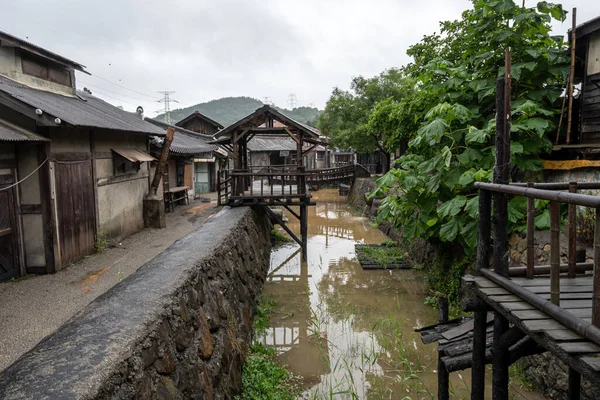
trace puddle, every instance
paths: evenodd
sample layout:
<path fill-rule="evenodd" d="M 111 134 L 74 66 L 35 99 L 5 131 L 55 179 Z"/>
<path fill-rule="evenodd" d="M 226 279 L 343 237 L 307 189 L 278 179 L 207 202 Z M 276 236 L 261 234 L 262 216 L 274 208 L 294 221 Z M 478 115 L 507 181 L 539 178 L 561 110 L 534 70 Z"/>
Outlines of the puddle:
<path fill-rule="evenodd" d="M 278 302 L 271 317 L 271 325 L 265 334 L 257 339 L 275 350 L 281 362 L 288 365 L 292 373 L 300 376 L 305 398 L 333 398 L 434 399 L 437 392 L 437 354 L 435 345 L 423 345 L 414 328 L 436 323 L 437 310 L 424 304 L 426 289 L 421 272 L 412 270 L 362 270 L 354 255 L 354 243 L 378 244 L 387 239 L 382 233 L 373 227 L 368 219 L 359 216 L 347 203 L 347 198 L 338 196 L 337 190 L 321 190 L 312 194 L 318 205 L 309 209 L 308 263 L 302 264 L 297 244 L 291 244 L 275 249 L 271 257 L 271 269 L 264 291 L 264 298 Z M 469 398 L 469 370 L 451 374 L 451 398 Z M 515 387 L 512 398 L 543 398 Z M 298 221 L 288 214 L 290 228 L 299 232 Z"/>

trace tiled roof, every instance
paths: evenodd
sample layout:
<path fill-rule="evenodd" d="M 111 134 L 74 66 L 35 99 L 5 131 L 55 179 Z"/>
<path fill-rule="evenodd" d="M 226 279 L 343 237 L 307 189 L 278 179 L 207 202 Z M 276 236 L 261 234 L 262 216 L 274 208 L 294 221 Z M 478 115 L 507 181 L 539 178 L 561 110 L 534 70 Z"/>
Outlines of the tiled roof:
<path fill-rule="evenodd" d="M 198 133 L 176 126 L 173 126 L 160 121 L 152 120 L 146 120 L 150 123 L 163 130 L 163 134 L 169 127 L 175 128 L 175 134 L 171 145 L 170 152 L 175 154 L 188 155 L 197 155 L 203 153 L 209 153 L 218 149 L 217 145 L 207 143 L 212 140 L 212 136 Z"/>

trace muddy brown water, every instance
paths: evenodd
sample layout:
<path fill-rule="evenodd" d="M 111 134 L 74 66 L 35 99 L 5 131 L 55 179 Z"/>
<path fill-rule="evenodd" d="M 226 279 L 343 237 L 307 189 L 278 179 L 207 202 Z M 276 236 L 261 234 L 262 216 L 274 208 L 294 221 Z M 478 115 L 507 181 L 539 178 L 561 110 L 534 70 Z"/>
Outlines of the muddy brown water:
<path fill-rule="evenodd" d="M 355 257 L 354 245 L 358 243 L 375 244 L 388 240 L 368 219 L 362 217 L 348 205 L 346 197 L 339 196 L 336 190 L 322 190 L 312 193 L 317 205 L 309 210 L 308 262 L 303 264 L 300 260 L 299 247 L 295 244 L 287 244 L 272 250 L 271 269 L 264 291 L 263 298 L 277 303 L 272 312 L 271 327 L 257 340 L 276 350 L 280 363 L 287 364 L 291 372 L 298 376 L 305 398 L 414 399 L 436 399 L 437 385 L 437 354 L 435 345 L 423 345 L 414 328 L 436 323 L 437 309 L 424 304 L 427 294 L 423 273 L 415 270 L 362 270 Z M 451 398 L 469 398 L 470 370 L 451 374 Z M 516 383 L 511 388 L 512 398 L 543 399 L 538 394 L 527 391 Z M 298 221 L 288 214 L 290 228 L 299 232 Z"/>

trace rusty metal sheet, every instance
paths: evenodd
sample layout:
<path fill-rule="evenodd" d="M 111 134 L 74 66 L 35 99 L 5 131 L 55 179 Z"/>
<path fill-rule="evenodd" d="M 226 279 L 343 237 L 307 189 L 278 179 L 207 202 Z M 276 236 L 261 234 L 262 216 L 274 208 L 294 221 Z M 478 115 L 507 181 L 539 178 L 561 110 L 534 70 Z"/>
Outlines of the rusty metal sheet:
<path fill-rule="evenodd" d="M 156 161 L 156 159 L 148 154 L 138 150 L 134 149 L 126 149 L 120 148 L 118 149 L 111 149 L 111 150 L 132 162 L 143 162 Z"/>

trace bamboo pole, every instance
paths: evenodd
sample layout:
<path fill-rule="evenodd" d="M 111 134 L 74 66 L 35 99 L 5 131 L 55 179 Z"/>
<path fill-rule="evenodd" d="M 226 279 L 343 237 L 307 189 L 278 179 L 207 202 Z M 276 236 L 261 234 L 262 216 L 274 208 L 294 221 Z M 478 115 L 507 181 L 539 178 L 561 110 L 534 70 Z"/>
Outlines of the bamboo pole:
<path fill-rule="evenodd" d="M 573 279 L 576 275 L 576 254 L 577 250 L 576 239 L 576 217 L 577 207 L 573 204 L 569 204 L 568 209 L 568 241 L 569 239 L 568 248 L 568 266 L 569 264 L 568 277 Z M 576 193 L 577 189 L 577 182 L 571 182 L 569 185 L 569 193 Z"/>

